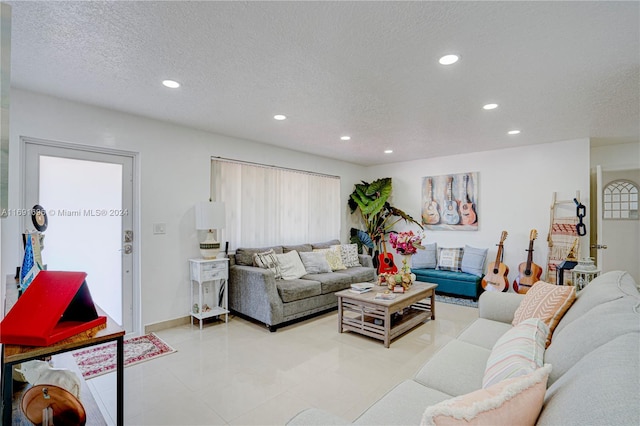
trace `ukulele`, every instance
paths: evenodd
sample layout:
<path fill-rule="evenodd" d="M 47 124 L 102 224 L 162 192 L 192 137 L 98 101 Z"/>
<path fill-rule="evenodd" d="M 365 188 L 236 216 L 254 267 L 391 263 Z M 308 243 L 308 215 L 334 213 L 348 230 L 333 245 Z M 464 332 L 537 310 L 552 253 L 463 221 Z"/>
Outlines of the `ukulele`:
<path fill-rule="evenodd" d="M 498 249 L 495 261 L 489 264 L 488 271 L 484 278 L 482 280 L 482 286 L 485 291 L 499 291 L 506 292 L 509 287 L 509 282 L 507 276 L 509 272 L 509 268 L 503 263 L 501 261 L 503 250 L 503 244 L 508 234 L 506 231 L 502 231 L 501 238 L 498 245 Z"/>
<path fill-rule="evenodd" d="M 458 207 L 457 202 L 453 199 L 452 192 L 452 188 L 453 178 L 449 176 L 447 183 L 447 199 L 445 202 L 445 206 L 443 209 L 443 218 L 446 224 L 453 225 L 457 225 L 460 221 L 460 217 L 458 213 Z"/>
<path fill-rule="evenodd" d="M 393 274 L 397 273 L 398 269 L 394 262 L 392 254 L 387 252 L 386 245 L 386 241 L 383 236 L 382 245 L 383 243 L 383 252 L 378 255 L 379 262 L 378 263 L 378 274 L 389 273 L 393 273 Z"/>
<path fill-rule="evenodd" d="M 461 223 L 464 225 L 470 225 L 476 223 L 477 217 L 474 206 L 469 196 L 467 188 L 469 179 L 468 175 L 464 175 L 464 188 L 465 194 L 464 198 L 466 201 L 461 203 L 460 209 Z"/>
<path fill-rule="evenodd" d="M 438 205 L 433 197 L 433 193 L 432 178 L 428 178 L 427 182 L 428 184 L 429 197 L 429 201 L 425 205 L 425 210 L 423 213 L 423 223 L 432 225 L 440 223 L 440 215 L 438 211 Z"/>
<path fill-rule="evenodd" d="M 513 281 L 513 287 L 516 292 L 522 294 L 526 293 L 532 285 L 539 281 L 542 273 L 542 268 L 532 261 L 534 248 L 533 250 L 534 241 L 537 237 L 537 230 L 533 229 L 530 233 L 530 237 L 527 261 L 519 264 L 519 276 Z"/>

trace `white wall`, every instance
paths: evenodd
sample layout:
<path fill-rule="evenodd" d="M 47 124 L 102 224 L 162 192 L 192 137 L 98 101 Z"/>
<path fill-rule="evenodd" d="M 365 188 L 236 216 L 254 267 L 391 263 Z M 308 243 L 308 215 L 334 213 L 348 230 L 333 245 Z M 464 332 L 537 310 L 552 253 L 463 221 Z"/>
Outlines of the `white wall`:
<path fill-rule="evenodd" d="M 369 168 L 368 177 L 372 180 L 382 177 L 393 177 L 392 204 L 419 220 L 421 216 L 421 186 L 423 177 L 470 172 L 478 172 L 479 185 L 477 211 L 479 219 L 478 231 L 426 231 L 426 242 L 435 242 L 444 247 L 457 247 L 467 245 L 489 249 L 487 263 L 495 260 L 501 231 L 506 230 L 509 234 L 504 246 L 504 262 L 510 269 L 509 278 L 511 283 L 517 276 L 518 265 L 526 260 L 530 229 L 537 229 L 538 237 L 534 246 L 534 262 L 545 268 L 548 253 L 547 236 L 549 228 L 552 193 L 557 192 L 559 200 L 572 200 L 579 189 L 583 205 L 589 206 L 589 139 L 578 139 L 569 141 L 428 159 L 424 159 Z M 575 216 L 575 204 L 566 209 L 560 209 L 558 215 Z M 583 237 L 581 242 L 583 257 L 588 253 L 588 237 Z"/>
<path fill-rule="evenodd" d="M 604 146 L 592 147 L 591 152 L 590 165 L 594 174 L 595 172 L 595 166 L 600 165 L 604 171 L 619 170 L 628 170 L 640 168 L 640 142 L 621 144 Z"/>
<path fill-rule="evenodd" d="M 13 88 L 11 113 L 10 208 L 18 208 L 22 189 L 19 185 L 21 177 L 20 136 L 133 151 L 139 153 L 140 200 L 142 325 L 185 316 L 188 308 L 188 283 L 187 258 L 199 256 L 193 213 L 193 203 L 209 197 L 209 159 L 213 155 L 301 169 L 341 176 L 343 208 L 341 239 L 346 242 L 353 220 L 345 203 L 355 183 L 363 179 L 391 176 L 394 180 L 393 204 L 415 217 L 420 218 L 422 176 L 479 171 L 479 232 L 427 231 L 427 238 L 444 246 L 470 245 L 490 248 L 488 262 L 495 258 L 495 246 L 504 228 L 510 233 L 505 245 L 505 260 L 512 270 L 509 279 L 515 278 L 518 264 L 525 260 L 529 230 L 536 227 L 540 233 L 533 261 L 543 266 L 546 262 L 546 239 L 552 191 L 557 191 L 560 198 L 573 198 L 576 190 L 581 190 L 583 203 L 588 205 L 589 171 L 589 140 L 574 140 L 543 145 L 430 159 L 366 168 L 352 164 L 182 127 L 176 125 L 62 100 Z M 2 221 L 2 271 L 13 271 L 20 261 L 19 224 L 17 218 L 7 218 Z M 153 235 L 152 224 L 157 222 L 167 223 L 166 235 Z"/>
<path fill-rule="evenodd" d="M 349 228 L 346 224 L 349 214 L 346 202 L 355 182 L 359 181 L 366 171 L 363 167 L 348 163 L 191 129 L 167 123 L 80 104 L 17 89 L 11 91 L 10 179 L 9 208 L 18 208 L 21 198 L 21 166 L 19 137 L 23 136 L 130 151 L 139 153 L 141 266 L 140 270 L 141 284 L 142 325 L 149 324 L 185 316 L 188 311 L 188 258 L 199 257 L 197 232 L 194 228 L 194 203 L 209 199 L 210 156 L 219 156 L 341 176 L 343 208 L 341 239 L 347 241 Z M 20 224 L 16 216 L 2 220 L 2 271 L 14 271 L 22 256 L 19 240 Z M 166 235 L 153 235 L 152 224 L 158 222 L 167 223 Z"/>

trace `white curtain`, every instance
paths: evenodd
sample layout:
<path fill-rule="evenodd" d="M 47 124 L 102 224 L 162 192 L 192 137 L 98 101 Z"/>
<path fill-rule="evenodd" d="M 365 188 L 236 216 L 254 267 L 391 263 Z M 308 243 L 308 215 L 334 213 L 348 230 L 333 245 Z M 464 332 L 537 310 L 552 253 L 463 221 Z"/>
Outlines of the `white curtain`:
<path fill-rule="evenodd" d="M 226 211 L 226 225 L 220 237 L 220 241 L 228 241 L 230 251 L 240 247 L 261 247 L 282 244 L 296 244 L 318 242 L 340 238 L 340 177 L 329 176 L 273 167 L 216 159 L 212 159 L 212 199 L 224 202 Z"/>

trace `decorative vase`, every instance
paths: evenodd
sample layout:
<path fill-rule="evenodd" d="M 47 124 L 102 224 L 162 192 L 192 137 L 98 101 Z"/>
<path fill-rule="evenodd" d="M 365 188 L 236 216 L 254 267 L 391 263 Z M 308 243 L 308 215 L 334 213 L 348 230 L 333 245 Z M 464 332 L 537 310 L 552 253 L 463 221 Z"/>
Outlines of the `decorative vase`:
<path fill-rule="evenodd" d="M 411 256 L 409 255 L 403 255 L 402 264 L 402 269 L 401 269 L 403 274 L 407 273 L 411 274 L 411 270 L 408 264 L 408 258 Z"/>

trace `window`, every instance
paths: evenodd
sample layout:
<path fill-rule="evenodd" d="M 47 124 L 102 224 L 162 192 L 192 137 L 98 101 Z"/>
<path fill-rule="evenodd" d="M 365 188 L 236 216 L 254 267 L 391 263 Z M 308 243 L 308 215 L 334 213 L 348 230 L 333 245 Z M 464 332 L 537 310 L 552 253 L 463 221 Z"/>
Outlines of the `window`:
<path fill-rule="evenodd" d="M 222 232 L 220 241 L 228 241 L 231 250 L 241 247 L 261 247 L 280 244 L 295 244 L 326 241 L 332 239 L 340 239 L 340 178 L 308 172 L 215 158 L 212 162 L 212 185 L 213 199 L 224 202 L 226 210 L 226 225 Z"/>
<path fill-rule="evenodd" d="M 633 182 L 626 180 L 617 180 L 608 184 L 603 191 L 603 219 L 639 219 L 638 208 L 638 186 Z"/>

